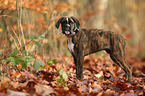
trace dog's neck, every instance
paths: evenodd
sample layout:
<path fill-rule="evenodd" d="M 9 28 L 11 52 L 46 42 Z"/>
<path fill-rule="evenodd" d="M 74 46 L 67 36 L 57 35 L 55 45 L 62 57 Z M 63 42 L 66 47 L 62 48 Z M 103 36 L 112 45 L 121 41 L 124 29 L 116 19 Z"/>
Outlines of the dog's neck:
<path fill-rule="evenodd" d="M 72 37 L 69 37 L 68 40 L 68 48 L 71 53 L 74 53 L 74 45 L 72 41 Z"/>
<path fill-rule="evenodd" d="M 86 36 L 85 33 L 81 30 L 79 30 L 75 35 L 71 37 L 67 37 L 68 39 L 67 44 L 68 42 L 68 48 L 71 53 L 74 53 L 74 48 L 75 44 L 77 44 L 80 39 L 81 39 L 85 40 L 83 39 L 87 37 Z M 83 38 L 82 39 L 82 37 L 83 37 Z"/>

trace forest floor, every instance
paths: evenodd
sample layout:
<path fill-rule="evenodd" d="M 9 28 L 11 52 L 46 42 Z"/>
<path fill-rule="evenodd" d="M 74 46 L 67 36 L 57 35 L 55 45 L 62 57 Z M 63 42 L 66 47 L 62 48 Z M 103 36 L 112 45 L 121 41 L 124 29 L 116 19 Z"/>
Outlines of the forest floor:
<path fill-rule="evenodd" d="M 0 83 L 0 96 L 32 96 L 30 95 L 37 96 L 145 96 L 145 57 L 139 58 L 132 58 L 134 57 L 127 58 L 128 63 L 133 67 L 133 74 L 132 81 L 131 83 L 126 81 L 125 80 L 125 74 L 123 70 L 117 65 L 111 61 L 109 55 L 101 56 L 91 55 L 86 57 L 85 57 L 83 69 L 84 69 L 83 74 L 83 80 L 78 80 L 77 81 L 75 72 L 76 70 L 75 65 L 71 56 L 64 56 L 60 58 L 57 59 L 57 64 L 53 64 L 47 65 L 43 68 L 41 70 L 37 71 L 33 68 L 29 66 L 25 69 L 22 70 L 19 65 L 19 71 L 13 68 L 9 69 L 10 73 L 9 76 L 3 76 L 7 71 L 3 69 L 0 70 L 2 70 L 1 75 L 4 74 L 0 78 L 1 82 Z M 67 74 L 68 75 L 63 75 L 63 73 L 61 77 L 61 73 L 59 70 L 62 68 Z M 41 58 L 41 56 L 37 56 L 37 58 Z M 48 60 L 43 60 L 46 61 Z"/>

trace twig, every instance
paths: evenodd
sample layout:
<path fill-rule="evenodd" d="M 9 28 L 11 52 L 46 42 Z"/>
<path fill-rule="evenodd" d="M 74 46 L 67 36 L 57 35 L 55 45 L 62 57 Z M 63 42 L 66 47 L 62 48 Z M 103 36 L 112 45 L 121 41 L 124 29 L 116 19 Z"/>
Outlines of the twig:
<path fill-rule="evenodd" d="M 20 45 L 20 41 L 18 37 L 18 36 L 12 27 L 11 26 L 12 31 L 15 35 Z M 9 24 L 9 26 L 10 26 L 10 25 Z"/>
<path fill-rule="evenodd" d="M 22 23 L 21 23 L 21 17 L 22 17 L 22 0 L 20 0 L 20 8 L 19 7 L 18 1 L 16 0 L 16 5 L 17 5 L 18 25 L 19 25 L 19 38 L 21 43 L 20 44 L 22 46 L 22 39 L 23 39 L 24 47 L 27 55 L 28 55 L 27 48 L 25 43 L 24 32 L 23 32 Z M 21 39 L 22 36 L 22 39 Z M 19 9 L 20 9 L 20 10 Z"/>
<path fill-rule="evenodd" d="M 19 7 L 18 0 L 16 0 L 16 2 L 17 14 L 18 20 L 17 20 L 19 27 L 19 37 L 21 44 L 20 42 L 20 46 L 22 46 L 21 38 L 20 25 L 20 14 L 19 10 L 20 12 Z"/>
<path fill-rule="evenodd" d="M 11 37 L 14 41 L 16 48 L 19 50 L 18 46 L 13 36 L 10 34 Z"/>
<path fill-rule="evenodd" d="M 10 76 L 9 68 L 6 68 L 4 65 L 2 61 L 2 67 L 7 71 L 7 75 L 9 79 L 13 81 L 13 80 Z M 7 65 L 6 63 L 5 65 Z"/>

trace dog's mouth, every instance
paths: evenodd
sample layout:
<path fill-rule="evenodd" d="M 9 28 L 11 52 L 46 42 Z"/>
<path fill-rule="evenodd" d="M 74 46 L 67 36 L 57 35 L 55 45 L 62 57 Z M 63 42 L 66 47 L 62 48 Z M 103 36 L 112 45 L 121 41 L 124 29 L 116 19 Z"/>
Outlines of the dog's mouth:
<path fill-rule="evenodd" d="M 68 37 L 73 37 L 71 36 L 75 35 L 75 32 L 65 31 L 65 35 Z"/>

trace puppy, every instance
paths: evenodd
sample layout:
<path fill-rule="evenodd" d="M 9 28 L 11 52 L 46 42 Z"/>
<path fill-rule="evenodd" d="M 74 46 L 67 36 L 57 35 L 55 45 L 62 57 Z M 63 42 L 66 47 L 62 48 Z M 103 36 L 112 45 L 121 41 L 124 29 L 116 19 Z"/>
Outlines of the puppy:
<path fill-rule="evenodd" d="M 125 57 L 125 50 L 126 42 L 125 38 L 121 35 L 113 32 L 107 31 L 105 31 L 101 29 L 82 29 L 81 30 L 79 21 L 74 17 L 70 17 L 64 16 L 65 17 L 61 17 L 56 23 L 56 27 L 58 30 L 60 23 L 61 25 L 63 35 L 64 33 L 68 39 L 68 48 L 74 59 L 75 64 L 76 68 L 76 75 L 78 79 L 82 79 L 83 75 L 83 68 L 84 58 L 85 56 L 99 51 L 104 50 L 109 54 L 110 54 L 111 59 L 125 71 L 126 75 L 125 74 L 126 80 L 131 81 L 132 75 L 132 69 L 130 65 L 126 62 Z"/>

